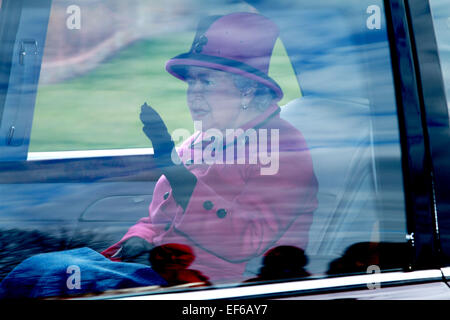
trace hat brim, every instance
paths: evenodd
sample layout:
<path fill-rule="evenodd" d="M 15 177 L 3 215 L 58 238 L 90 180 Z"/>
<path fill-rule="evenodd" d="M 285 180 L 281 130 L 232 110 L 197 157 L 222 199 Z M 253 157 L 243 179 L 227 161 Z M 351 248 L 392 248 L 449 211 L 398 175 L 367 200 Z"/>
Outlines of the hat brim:
<path fill-rule="evenodd" d="M 203 67 L 237 74 L 248 78 L 263 84 L 270 88 L 275 94 L 277 101 L 282 99 L 283 93 L 281 89 L 277 83 L 263 72 L 247 64 L 235 60 L 219 57 L 193 53 L 184 53 L 169 60 L 166 64 L 166 71 L 182 81 L 187 81 L 185 76 L 187 67 L 192 66 Z"/>

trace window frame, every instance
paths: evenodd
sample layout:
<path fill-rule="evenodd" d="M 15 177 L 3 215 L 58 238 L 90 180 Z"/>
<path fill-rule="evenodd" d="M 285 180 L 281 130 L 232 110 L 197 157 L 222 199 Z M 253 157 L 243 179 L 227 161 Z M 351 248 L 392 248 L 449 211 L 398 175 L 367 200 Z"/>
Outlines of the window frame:
<path fill-rule="evenodd" d="M 280 281 L 271 283 L 245 285 L 199 288 L 184 286 L 161 290 L 157 289 L 144 290 L 137 293 L 115 293 L 110 294 L 106 293 L 96 297 L 74 298 L 73 300 L 79 299 L 88 300 L 163 300 L 217 300 L 226 299 L 241 300 L 283 298 L 296 297 L 300 299 L 304 296 L 313 296 L 320 300 L 320 295 L 329 294 L 335 294 L 338 298 L 340 293 L 357 290 L 371 291 L 374 295 L 379 294 L 379 290 L 370 290 L 369 285 L 376 284 L 382 288 L 386 288 L 416 284 L 437 284 L 442 283 L 443 275 L 445 270 L 433 269 L 408 272 L 385 272 L 377 274 L 357 275 L 351 275 L 326 278 L 298 280 L 287 282 Z"/>
<path fill-rule="evenodd" d="M 450 188 L 450 150 L 448 146 L 450 139 L 450 127 L 444 80 L 441 67 L 433 19 L 431 12 L 431 7 L 428 1 L 408 1 L 410 23 L 413 34 L 414 51 L 420 99 L 427 142 L 429 153 L 435 204 L 433 218 L 435 222 L 434 227 L 434 244 L 437 251 L 436 256 L 439 264 L 450 266 L 450 243 L 442 238 L 450 239 L 450 221 L 448 215 L 449 211 L 450 199 L 448 192 Z"/>
<path fill-rule="evenodd" d="M 39 0 L 35 1 L 27 0 L 12 1 L 6 0 L 3 4 L 2 16 L 7 16 L 0 34 L 1 42 L 7 44 L 1 63 L 5 69 L 0 78 L 8 84 L 0 89 L 0 161 L 14 161 L 26 159 L 28 151 L 32 122 L 34 111 L 38 84 L 50 12 L 51 0 Z"/>
<path fill-rule="evenodd" d="M 0 40 L 2 44 L 2 49 L 0 55 L 0 84 L 6 83 L 0 87 L 0 123 L 1 123 L 3 116 L 5 105 L 5 101 L 9 86 L 9 79 L 11 70 L 13 55 L 18 28 L 19 28 L 20 16 L 22 9 L 22 0 L 3 0 L 2 4 L 2 8 L 0 8 Z"/>
<path fill-rule="evenodd" d="M 434 268 L 439 266 L 438 260 L 439 252 L 437 226 L 437 222 L 435 218 L 436 204 L 434 183 L 426 129 L 424 121 L 424 109 L 420 99 L 420 76 L 417 69 L 417 61 L 413 39 L 414 35 L 409 18 L 411 15 L 408 3 L 401 0 L 384 0 L 389 42 L 391 51 L 392 67 L 396 96 L 401 146 L 407 221 L 407 227 L 412 253 L 410 269 L 415 270 Z"/>

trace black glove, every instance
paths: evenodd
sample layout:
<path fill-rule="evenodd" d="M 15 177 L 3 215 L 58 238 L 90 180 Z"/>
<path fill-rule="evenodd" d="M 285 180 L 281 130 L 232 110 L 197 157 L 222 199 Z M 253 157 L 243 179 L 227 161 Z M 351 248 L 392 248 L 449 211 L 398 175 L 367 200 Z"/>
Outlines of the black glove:
<path fill-rule="evenodd" d="M 140 119 L 143 124 L 143 131 L 147 137 L 151 140 L 154 150 L 154 154 L 156 158 L 161 159 L 167 160 L 167 156 L 170 156 L 172 151 L 175 146 L 173 142 L 165 124 L 157 112 L 151 107 L 144 103 L 141 107 Z"/>
<path fill-rule="evenodd" d="M 176 165 L 172 160 L 172 151 L 175 146 L 164 122 L 156 111 L 145 103 L 141 107 L 140 119 L 144 125 L 142 130 L 151 141 L 154 149 L 154 159 L 156 163 L 168 180 L 172 188 L 172 194 L 176 202 L 185 209 L 186 209 L 196 184 L 197 180 L 194 174 L 193 174 L 182 165 Z M 173 156 L 177 157 L 176 152 L 173 152 Z"/>
<path fill-rule="evenodd" d="M 123 262 L 128 262 L 139 263 L 148 265 L 151 263 L 149 262 L 150 252 L 154 246 L 147 241 L 142 238 L 138 237 L 131 237 L 121 244 L 121 248 L 119 254 Z"/>

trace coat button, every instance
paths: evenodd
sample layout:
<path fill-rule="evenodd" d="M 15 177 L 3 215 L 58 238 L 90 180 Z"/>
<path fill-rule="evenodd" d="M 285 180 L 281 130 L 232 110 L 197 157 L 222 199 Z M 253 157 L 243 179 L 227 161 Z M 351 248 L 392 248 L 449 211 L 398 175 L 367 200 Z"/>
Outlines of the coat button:
<path fill-rule="evenodd" d="M 211 210 L 214 206 L 214 204 L 210 201 L 208 200 L 204 202 L 203 205 L 204 209 L 207 210 Z"/>
<path fill-rule="evenodd" d="M 216 213 L 218 217 L 222 219 L 223 218 L 227 215 L 227 211 L 224 209 L 222 208 L 218 210 L 217 211 Z"/>
<path fill-rule="evenodd" d="M 167 200 L 170 194 L 170 192 L 166 192 L 163 196 L 164 200 Z"/>

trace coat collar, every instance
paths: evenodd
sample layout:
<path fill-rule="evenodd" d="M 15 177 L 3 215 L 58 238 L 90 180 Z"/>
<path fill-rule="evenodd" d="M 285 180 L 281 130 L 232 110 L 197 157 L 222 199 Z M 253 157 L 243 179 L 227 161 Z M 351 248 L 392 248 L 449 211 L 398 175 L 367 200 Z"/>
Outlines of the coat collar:
<path fill-rule="evenodd" d="M 281 111 L 280 107 L 276 104 L 272 104 L 269 108 L 267 108 L 264 112 L 237 129 L 242 129 L 244 132 L 249 129 L 254 128 L 259 128 L 271 118 L 279 115 L 280 111 Z M 191 149 L 200 144 L 204 143 L 208 144 L 212 141 L 208 139 L 204 139 L 204 132 L 197 132 L 195 136 L 190 145 Z M 229 137 L 225 137 L 224 142 L 224 148 L 233 143 L 238 137 L 230 142 Z"/>

